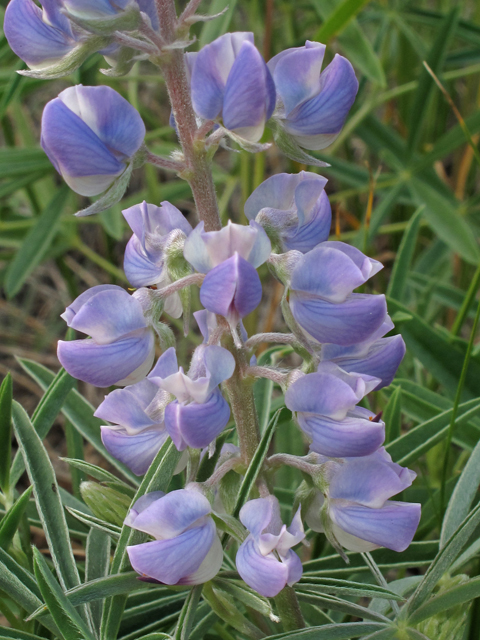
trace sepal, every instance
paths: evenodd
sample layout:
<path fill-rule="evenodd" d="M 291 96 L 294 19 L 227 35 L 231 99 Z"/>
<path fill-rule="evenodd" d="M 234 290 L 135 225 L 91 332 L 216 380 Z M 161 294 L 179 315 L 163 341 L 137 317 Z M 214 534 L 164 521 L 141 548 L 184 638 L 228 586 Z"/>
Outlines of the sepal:
<path fill-rule="evenodd" d="M 301 148 L 295 138 L 285 130 L 281 124 L 274 119 L 270 119 L 266 125 L 273 131 L 275 143 L 285 156 L 294 161 L 309 166 L 328 167 L 331 165 L 316 158 L 309 154 Z"/>
<path fill-rule="evenodd" d="M 111 16 L 95 18 L 86 18 L 70 13 L 66 8 L 65 13 L 70 21 L 76 24 L 87 32 L 102 36 L 111 36 L 117 31 L 132 31 L 138 28 L 141 24 L 141 15 L 137 4 L 132 4 L 122 11 Z"/>
<path fill-rule="evenodd" d="M 71 74 L 76 71 L 91 54 L 100 50 L 111 44 L 111 38 L 103 36 L 92 36 L 82 43 L 73 48 L 68 54 L 63 57 L 61 61 L 43 68 L 36 69 L 20 70 L 16 72 L 21 75 L 32 78 L 39 79 L 55 79 L 62 78 Z"/>

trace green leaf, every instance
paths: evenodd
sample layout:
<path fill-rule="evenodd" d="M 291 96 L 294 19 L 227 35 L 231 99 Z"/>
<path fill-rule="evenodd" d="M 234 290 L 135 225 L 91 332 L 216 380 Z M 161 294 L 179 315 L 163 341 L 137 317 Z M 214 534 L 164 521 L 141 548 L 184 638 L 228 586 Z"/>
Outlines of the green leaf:
<path fill-rule="evenodd" d="M 312 39 L 318 42 L 327 43 L 333 37 L 340 33 L 356 15 L 370 0 L 343 0 L 328 17 L 317 31 L 315 35 Z"/>
<path fill-rule="evenodd" d="M 400 437 L 401 433 L 401 420 L 402 406 L 401 408 L 402 398 L 401 394 L 402 390 L 400 386 L 398 386 L 390 397 L 383 414 L 383 419 L 386 429 L 386 443 L 390 443 Z"/>
<path fill-rule="evenodd" d="M 412 319 L 400 325 L 400 331 L 406 343 L 408 349 L 430 372 L 435 379 L 447 388 L 451 395 L 455 394 L 463 366 L 465 354 L 458 346 L 451 343 L 441 334 L 433 328 L 419 316 L 402 305 L 398 301 L 388 299 L 388 305 L 390 316 L 399 311 L 410 315 Z M 473 358 L 470 362 L 465 387 L 465 395 L 470 398 L 477 398 L 480 385 L 480 365 Z"/>
<path fill-rule="evenodd" d="M 0 627 L 0 638 L 7 640 L 44 640 L 44 638 L 39 636 L 35 635 L 15 629 Z"/>
<path fill-rule="evenodd" d="M 4 493 L 8 492 L 10 483 L 11 447 L 12 433 L 12 420 L 11 416 L 12 406 L 12 378 L 9 372 L 1 383 L 0 390 L 0 487 Z"/>
<path fill-rule="evenodd" d="M 318 626 L 307 629 L 289 632 L 271 636 L 269 636 L 264 640 L 282 640 L 290 638 L 294 640 L 347 640 L 351 638 L 355 638 L 380 631 L 388 628 L 387 625 L 373 622 L 356 622 L 352 623 L 346 623 Z"/>
<path fill-rule="evenodd" d="M 203 597 L 208 603 L 220 619 L 224 621 L 242 634 L 254 640 L 260 640 L 265 638 L 265 634 L 242 614 L 232 597 L 225 592 L 217 588 L 214 583 L 210 581 L 204 584 L 202 593 Z"/>
<path fill-rule="evenodd" d="M 188 640 L 195 616 L 196 611 L 202 592 L 202 585 L 196 585 L 189 593 L 186 599 L 179 616 L 174 635 L 174 640 Z"/>
<path fill-rule="evenodd" d="M 214 578 L 213 582 L 217 587 L 233 596 L 235 600 L 242 602 L 246 606 L 273 620 L 275 619 L 269 599 L 260 595 L 248 587 L 243 583 L 236 584 L 232 581 L 219 578 Z"/>
<path fill-rule="evenodd" d="M 124 485 L 126 491 L 132 491 L 132 487 L 124 483 L 111 473 L 104 469 L 93 464 L 80 459 L 66 458 L 59 458 L 63 461 L 75 468 L 80 470 L 86 475 L 90 476 L 102 482 L 107 482 Z"/>
<path fill-rule="evenodd" d="M 37 433 L 42 440 L 46 437 L 58 414 L 61 409 L 66 398 L 76 381 L 63 369 L 62 368 L 52 380 L 45 393 L 38 404 L 32 416 L 32 423 Z M 10 473 L 13 484 L 16 484 L 25 470 L 25 467 L 21 453 L 19 451 L 14 459 Z"/>
<path fill-rule="evenodd" d="M 133 161 L 130 161 L 124 171 L 100 197 L 99 199 L 89 206 L 77 212 L 75 216 L 80 217 L 84 217 L 105 211 L 120 201 L 124 195 L 128 187 L 132 174 L 134 166 Z"/>
<path fill-rule="evenodd" d="M 416 245 L 420 222 L 424 206 L 420 206 L 412 216 L 404 233 L 395 259 L 387 290 L 387 294 L 390 298 L 402 301 L 404 297 L 407 283 L 408 273 L 411 267 Z"/>
<path fill-rule="evenodd" d="M 54 169 L 48 158 L 43 150 L 39 148 L 27 149 L 29 148 L 13 148 L 9 147 L 0 149 L 0 175 L 2 178 L 18 176 L 22 177 L 28 174 L 41 172 L 43 173 L 53 171 Z"/>
<path fill-rule="evenodd" d="M 478 506 L 469 514 L 444 546 L 439 552 L 432 563 L 429 567 L 423 579 L 410 599 L 408 605 L 408 611 L 411 615 L 424 603 L 433 591 L 436 585 L 445 572 L 447 572 L 452 564 L 460 553 L 480 522 L 480 505 L 476 505 Z"/>
<path fill-rule="evenodd" d="M 338 611 L 345 614 L 368 620 L 387 623 L 390 621 L 384 616 L 359 605 L 332 595 L 321 595 L 317 593 L 309 592 L 297 589 L 297 596 L 300 602 L 305 602 L 326 610 Z"/>
<path fill-rule="evenodd" d="M 37 548 L 33 548 L 34 560 L 34 567 L 36 579 L 41 592 L 49 611 L 57 625 L 62 635 L 65 640 L 95 640 L 94 636 L 67 598 L 60 586 L 53 576 L 45 560 Z"/>
<path fill-rule="evenodd" d="M 70 192 L 68 187 L 64 185 L 57 192 L 28 232 L 22 245 L 7 269 L 4 286 L 8 297 L 13 297 L 22 287 L 27 278 L 36 266 L 40 263 L 51 244 L 57 232 L 61 214 L 68 198 Z"/>
<path fill-rule="evenodd" d="M 240 510 L 248 498 L 262 467 L 268 451 L 282 409 L 279 409 L 272 418 L 262 437 L 260 442 L 246 472 L 239 490 L 234 510 L 232 516 L 238 517 Z"/>
<path fill-rule="evenodd" d="M 411 177 L 407 184 L 417 204 L 426 206 L 423 215 L 439 238 L 445 242 L 450 248 L 471 264 L 477 265 L 480 259 L 480 254 L 476 240 L 476 235 L 466 220 L 459 211 L 459 203 L 455 200 L 450 200 L 446 198 L 437 190 L 426 182 L 415 177 Z"/>
<path fill-rule="evenodd" d="M 429 600 L 415 611 L 409 619 L 409 624 L 417 624 L 422 621 L 448 609 L 457 605 L 465 603 L 480 596 L 480 577 L 476 577 L 462 584 L 442 592 L 441 594 Z"/>
<path fill-rule="evenodd" d="M 101 440 L 100 430 L 101 420 L 93 417 L 94 407 L 80 394 L 75 390 L 71 390 L 66 399 L 62 408 L 62 412 L 65 416 L 79 432 L 108 462 L 134 484 L 138 486 L 139 480 L 131 471 L 107 452 Z M 37 383 L 45 391 L 55 378 L 55 374 L 45 367 L 33 361 L 18 357 L 18 361 L 22 367 Z"/>
<path fill-rule="evenodd" d="M 403 600 L 403 597 L 398 595 L 394 592 L 379 586 L 346 580 L 331 578 L 316 578 L 307 576 L 298 583 L 297 588 L 304 589 L 311 591 L 334 595 L 354 596 L 361 598 L 381 598 L 393 600 Z"/>
<path fill-rule="evenodd" d="M 348 58 L 354 61 L 354 66 L 359 69 L 371 81 L 383 87 L 386 86 L 386 78 L 381 64 L 369 40 L 365 35 L 355 19 L 353 19 L 346 26 L 338 37 L 342 50 Z M 322 0 L 311 0 L 312 5 L 322 20 L 327 20 L 335 11 L 342 4 L 342 0 L 331 0 L 329 3 Z"/>
<path fill-rule="evenodd" d="M 57 574 L 63 588 L 67 589 L 81 584 L 69 539 L 69 535 L 55 474 L 47 453 L 26 412 L 18 403 L 14 401 L 12 411 L 14 428 L 18 443 L 22 453 L 29 478 L 33 488 L 39 516 Z"/>
<path fill-rule="evenodd" d="M 9 595 L 12 600 L 29 614 L 35 611 L 40 607 L 44 608 L 41 598 L 41 593 L 33 575 L 21 566 L 2 549 L 0 549 L 0 589 Z M 59 635 L 57 627 L 50 616 L 46 616 L 41 619 L 41 624 L 54 633 L 54 635 Z"/>
<path fill-rule="evenodd" d="M 133 505 L 139 498 L 147 493 L 160 490 L 166 492 L 168 488 L 180 455 L 169 437 L 157 454 L 142 481 L 132 502 Z M 108 640 L 112 637 L 116 637 L 127 597 L 118 596 L 106 601 L 100 634 L 101 640 Z M 126 547 L 144 541 L 146 536 L 142 533 L 123 525 L 111 566 L 111 573 L 120 573 L 128 567 L 128 558 Z"/>
<path fill-rule="evenodd" d="M 399 464 L 406 465 L 414 461 L 439 442 L 447 435 L 453 411 L 453 408 L 447 410 L 425 422 L 415 427 L 392 442 L 387 445 L 386 449 Z M 456 425 L 460 425 L 466 423 L 480 411 L 480 399 L 473 399 L 458 406 L 458 414 L 456 420 Z"/>
<path fill-rule="evenodd" d="M 88 535 L 86 549 L 85 578 L 85 585 L 97 579 L 104 579 L 108 574 L 110 563 L 111 537 L 103 532 L 93 528 Z M 91 616 L 94 628 L 99 629 L 101 624 L 101 620 L 103 608 L 103 602 L 93 601 L 89 606 Z M 101 597 L 105 597 L 104 590 Z M 65 594 L 69 597 L 68 593 Z"/>
<path fill-rule="evenodd" d="M 199 39 L 200 48 L 211 42 L 221 35 L 229 30 L 229 26 L 232 19 L 237 2 L 237 0 L 213 0 L 209 9 L 209 15 L 216 15 L 224 11 L 226 11 L 222 15 L 215 19 L 207 22 L 203 25 Z"/>
<path fill-rule="evenodd" d="M 397 628 L 388 628 L 376 632 L 372 634 L 365 637 L 364 640 L 390 640 L 396 638 Z"/>
<path fill-rule="evenodd" d="M 438 551 L 438 541 L 427 541 L 423 542 L 414 542 L 401 554 L 385 549 L 379 549 L 371 552 L 378 567 L 384 572 L 394 568 L 399 569 L 425 566 L 432 562 Z M 353 573 L 370 571 L 360 553 L 346 552 L 350 564 L 346 565 L 338 554 L 331 555 L 308 561 L 303 563 L 305 580 L 309 580 L 311 576 L 328 577 L 344 575 L 349 576 Z"/>
<path fill-rule="evenodd" d="M 75 518 L 79 521 L 88 526 L 103 532 L 116 539 L 120 538 L 121 528 L 118 526 L 91 515 L 70 507 L 66 507 L 67 511 Z"/>
<path fill-rule="evenodd" d="M 417 148 L 419 144 L 427 111 L 429 104 L 429 98 L 434 85 L 433 79 L 424 67 L 421 70 L 413 105 L 410 112 L 408 147 L 409 154 L 412 155 Z M 455 7 L 445 16 L 442 23 L 437 30 L 435 39 L 427 57 L 427 63 L 437 76 L 442 70 L 448 47 L 455 32 L 457 27 L 460 11 L 460 7 Z"/>
<path fill-rule="evenodd" d="M 5 550 L 7 550 L 12 541 L 15 534 L 20 524 L 23 515 L 28 504 L 33 487 L 29 487 L 20 497 L 8 511 L 0 522 L 0 547 Z"/>
<path fill-rule="evenodd" d="M 440 538 L 440 547 L 442 548 L 451 537 L 460 524 L 468 514 L 471 505 L 476 495 L 480 481 L 480 441 L 473 451 L 456 485 L 447 507 L 444 518 Z"/>

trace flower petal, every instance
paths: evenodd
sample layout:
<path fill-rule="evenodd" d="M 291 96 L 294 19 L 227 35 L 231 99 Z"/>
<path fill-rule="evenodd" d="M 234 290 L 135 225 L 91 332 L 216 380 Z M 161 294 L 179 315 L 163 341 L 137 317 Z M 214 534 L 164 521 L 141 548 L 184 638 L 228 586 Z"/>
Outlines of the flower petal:
<path fill-rule="evenodd" d="M 231 69 L 225 88 L 223 103 L 223 123 L 226 128 L 249 140 L 256 142 L 262 137 L 265 123 L 267 118 L 267 103 L 270 99 L 267 87 L 267 78 L 271 75 L 262 57 L 254 45 L 245 40 Z"/>
<path fill-rule="evenodd" d="M 347 457 L 366 456 L 377 450 L 383 443 L 385 439 L 385 426 L 383 422 L 373 422 L 374 413 L 360 407 L 354 407 L 343 420 L 335 420 L 321 415 L 298 413 L 297 417 L 300 427 L 312 440 L 310 450 L 329 457 Z"/>
<path fill-rule="evenodd" d="M 128 435 L 126 431 L 114 429 L 107 426 L 101 426 L 101 435 L 103 444 L 109 453 L 132 470 L 132 472 L 139 476 L 145 474 L 160 449 L 168 437 L 168 433 L 164 430 L 156 429 L 147 429 L 134 435 Z"/>
<path fill-rule="evenodd" d="M 290 549 L 285 556 L 281 558 L 283 564 L 287 566 L 288 571 L 288 575 L 287 582 L 288 586 L 292 586 L 300 580 L 302 576 L 303 572 L 303 568 L 302 563 L 299 557 L 295 552 Z"/>
<path fill-rule="evenodd" d="M 249 530 L 253 537 L 257 539 L 268 526 L 273 516 L 274 507 L 278 508 L 278 501 L 276 505 L 273 496 L 269 496 L 269 498 L 259 498 L 250 500 L 244 504 L 239 513 L 239 518 L 242 524 Z"/>
<path fill-rule="evenodd" d="M 134 546 L 128 546 L 127 551 L 132 567 L 139 573 L 169 585 L 175 585 L 182 579 L 197 571 L 206 557 L 216 537 L 216 532 L 214 522 L 210 519 L 202 526 L 192 528 L 174 538 L 165 540 L 158 540 Z"/>
<path fill-rule="evenodd" d="M 237 325 L 239 319 L 243 318 L 256 308 L 261 301 L 262 295 L 262 289 L 259 277 L 253 266 L 237 254 L 216 267 L 207 274 L 200 290 L 200 300 L 204 307 L 210 311 L 223 316 Z"/>
<path fill-rule="evenodd" d="M 332 503 L 329 512 L 334 523 L 341 529 L 352 536 L 356 536 L 377 546 L 382 546 L 398 552 L 404 551 L 411 543 L 419 523 L 421 512 L 421 505 L 416 503 L 408 503 L 388 501 L 381 509 L 372 509 L 360 506 L 340 506 Z M 348 541 L 339 539 L 340 544 L 349 548 Z"/>
<path fill-rule="evenodd" d="M 59 341 L 57 355 L 63 367 L 75 378 L 103 388 L 119 383 L 152 357 L 154 352 L 154 338 L 152 330 L 145 330 L 142 335 L 118 340 L 110 344 L 99 345 L 90 339 L 70 341 Z"/>
<path fill-rule="evenodd" d="M 72 328 L 88 335 L 94 339 L 97 344 L 108 344 L 135 332 L 145 330 L 147 325 L 140 302 L 123 290 L 104 290 L 89 298 L 78 311 L 68 325 Z"/>
<path fill-rule="evenodd" d="M 219 435 L 226 425 L 230 417 L 230 408 L 218 388 L 205 403 L 201 404 L 194 402 L 184 405 L 176 401 L 167 405 L 165 412 L 165 426 L 179 452 L 188 446 L 194 448 L 205 448 Z"/>
<path fill-rule="evenodd" d="M 178 365 L 175 347 L 171 347 L 166 350 L 158 360 L 155 366 L 149 374 L 149 379 L 158 384 L 155 378 L 163 379 L 178 372 Z"/>
<path fill-rule="evenodd" d="M 300 292 L 291 291 L 290 296 L 290 303 L 293 315 L 301 327 L 316 340 L 321 343 L 331 343 L 348 346 L 366 340 L 379 328 L 382 323 L 387 311 L 384 295 L 350 294 L 342 304 L 334 304 Z"/>
<path fill-rule="evenodd" d="M 191 528 L 199 520 L 211 513 L 211 506 L 206 497 L 199 492 L 194 490 L 181 489 L 169 493 L 160 499 L 155 501 L 139 513 L 132 524 L 135 529 L 145 532 L 159 540 L 171 539 Z"/>
<path fill-rule="evenodd" d="M 108 421 L 114 424 L 120 425 L 134 431 L 142 430 L 149 427 L 154 426 L 155 422 L 148 416 L 145 410 L 152 401 L 158 391 L 158 387 L 149 380 L 145 379 L 138 383 L 138 384 L 115 390 L 106 396 L 95 412 L 95 416 Z"/>
<path fill-rule="evenodd" d="M 185 585 L 193 585 L 202 584 L 212 579 L 219 571 L 223 562 L 223 548 L 217 534 L 208 553 L 198 569 L 194 572 L 179 580 L 178 584 Z"/>
<path fill-rule="evenodd" d="M 4 32 L 10 46 L 14 52 L 32 68 L 48 66 L 60 60 L 76 46 L 76 42 L 71 32 L 68 21 L 64 20 L 61 24 L 48 24 L 42 17 L 42 10 L 36 6 L 32 0 L 11 0 L 8 4 L 5 12 L 4 25 Z"/>
<path fill-rule="evenodd" d="M 349 111 L 355 99 L 358 88 L 358 83 L 352 66 L 346 58 L 336 54 L 333 60 L 321 74 L 318 90 L 315 96 L 301 103 L 287 115 L 285 126 L 287 131 L 300 139 L 299 144 L 308 149 L 319 149 L 318 140 L 308 140 L 309 136 L 338 134 L 342 128 Z"/>
<path fill-rule="evenodd" d="M 126 245 L 123 265 L 125 274 L 130 284 L 134 287 L 140 287 L 154 285 L 159 283 L 163 274 L 163 255 L 160 255 L 158 261 L 153 260 L 145 254 L 140 242 L 134 234 Z"/>
<path fill-rule="evenodd" d="M 320 91 L 320 77 L 326 46 L 320 43 L 306 41 L 310 46 L 285 50 L 281 56 L 276 56 L 269 63 L 269 67 L 272 71 L 276 87 L 284 105 L 287 116 L 292 110 L 303 102 L 314 97 Z"/>
<path fill-rule="evenodd" d="M 386 452 L 380 450 L 370 455 L 359 458 L 352 457 L 347 459 L 339 467 L 332 479 L 329 486 L 329 495 L 331 499 L 345 500 L 360 504 L 366 507 L 379 508 L 391 497 L 399 493 L 411 485 L 417 474 L 392 462 L 390 456 L 386 460 L 383 456 Z"/>
<path fill-rule="evenodd" d="M 265 597 L 275 597 L 285 586 L 289 577 L 289 569 L 288 565 L 278 560 L 273 553 L 263 556 L 260 552 L 252 536 L 248 536 L 237 552 L 236 561 L 237 570 L 246 584 Z"/>
<path fill-rule="evenodd" d="M 125 290 L 120 287 L 115 285 L 106 284 L 104 285 L 97 285 L 87 290 L 78 296 L 66 309 L 64 313 L 60 316 L 66 321 L 68 326 L 78 312 L 83 306 L 87 302 L 94 296 L 103 291 L 123 291 L 125 294 Z"/>

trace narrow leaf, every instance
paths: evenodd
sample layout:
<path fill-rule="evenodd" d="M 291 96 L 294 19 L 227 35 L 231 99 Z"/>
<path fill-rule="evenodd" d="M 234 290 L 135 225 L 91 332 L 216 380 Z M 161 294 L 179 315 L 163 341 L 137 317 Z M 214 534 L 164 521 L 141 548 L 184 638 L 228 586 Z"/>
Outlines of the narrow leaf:
<path fill-rule="evenodd" d="M 5 288 L 8 298 L 13 297 L 22 287 L 27 278 L 36 266 L 40 263 L 51 244 L 57 232 L 60 217 L 70 192 L 69 188 L 65 184 L 57 192 L 38 218 L 27 234 L 24 241 L 7 270 L 5 281 Z"/>
<path fill-rule="evenodd" d="M 346 623 L 318 626 L 296 631 L 269 636 L 265 640 L 285 640 L 290 638 L 293 640 L 347 640 L 351 638 L 355 638 L 386 629 L 387 625 L 381 623 L 369 622 L 356 622 L 352 623 Z"/>
<path fill-rule="evenodd" d="M 14 504 L 5 515 L 0 524 L 0 547 L 5 550 L 7 550 L 12 541 L 15 534 L 20 524 L 23 515 L 28 504 L 33 487 L 29 487 Z"/>
<path fill-rule="evenodd" d="M 415 611 L 409 619 L 409 624 L 416 624 L 441 612 L 445 611 L 454 606 L 465 603 L 480 596 L 480 577 L 476 577 L 464 583 L 452 588 L 429 600 Z"/>
<path fill-rule="evenodd" d="M 312 39 L 318 42 L 327 43 L 333 37 L 342 31 L 347 25 L 356 15 L 370 0 L 344 0 L 340 5 L 336 6 L 335 10 L 331 13 L 318 30 Z"/>
<path fill-rule="evenodd" d="M 65 640 L 95 640 L 89 629 L 69 601 L 53 576 L 48 566 L 46 561 L 38 550 L 39 549 L 33 548 L 35 574 L 40 590 L 51 615 L 61 632 Z"/>
<path fill-rule="evenodd" d="M 13 402 L 13 420 L 15 432 L 24 460 L 26 469 L 33 488 L 39 516 L 42 522 L 44 532 L 56 571 L 63 588 L 67 589 L 79 585 L 80 581 L 70 542 L 62 503 L 59 494 L 59 489 L 52 466 L 47 453 L 26 412 L 18 403 Z"/>
<path fill-rule="evenodd" d="M 420 206 L 412 216 L 404 233 L 402 239 L 394 264 L 387 289 L 387 295 L 394 299 L 401 301 L 403 300 L 407 283 L 408 273 L 411 267 L 417 239 L 420 222 L 424 206 Z"/>
<path fill-rule="evenodd" d="M 102 520 L 94 516 L 85 513 L 73 508 L 67 507 L 68 512 L 79 521 L 88 526 L 103 532 L 116 539 L 120 537 L 121 528 L 114 524 Z"/>
<path fill-rule="evenodd" d="M 12 378 L 9 372 L 1 383 L 0 390 L 0 487 L 4 493 L 8 492 L 10 484 L 11 449 L 12 431 Z"/>
<path fill-rule="evenodd" d="M 395 389 L 395 390 L 389 399 L 384 411 L 383 418 L 386 429 L 386 443 L 390 443 L 400 437 L 401 433 L 401 407 L 402 395 L 401 397 L 402 390 L 400 386 Z"/>
<path fill-rule="evenodd" d="M 86 553 L 85 576 L 85 583 L 87 584 L 97 579 L 101 579 L 106 577 L 108 573 L 110 562 L 111 537 L 104 532 L 92 528 L 87 538 Z M 101 624 L 101 620 L 103 608 L 103 602 L 90 602 L 89 608 L 94 628 L 99 629 Z M 104 591 L 102 596 L 105 597 Z"/>

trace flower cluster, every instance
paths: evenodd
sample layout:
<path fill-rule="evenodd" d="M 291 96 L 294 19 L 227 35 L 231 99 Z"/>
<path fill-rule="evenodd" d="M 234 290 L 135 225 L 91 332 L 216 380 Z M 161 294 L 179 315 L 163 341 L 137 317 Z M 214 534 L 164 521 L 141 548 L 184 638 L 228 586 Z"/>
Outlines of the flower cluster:
<path fill-rule="evenodd" d="M 106 449 L 139 476 L 145 473 L 168 438 L 189 457 L 188 479 L 185 489 L 147 494 L 133 504 L 124 523 L 154 539 L 127 548 L 132 567 L 146 579 L 170 585 L 194 585 L 211 580 L 221 569 L 223 553 L 217 527 L 229 533 L 230 504 L 222 496 L 222 482 L 228 473 L 244 474 L 259 443 L 252 390 L 255 377 L 269 377 L 285 390 L 285 403 L 311 447 L 306 459 L 282 454 L 265 459 L 258 470 L 256 486 L 240 511 L 235 527 L 239 545 L 235 563 L 242 580 L 263 596 L 272 597 L 301 578 L 303 564 L 292 548 L 305 538 L 303 519 L 313 531 L 323 531 L 336 550 L 368 551 L 382 545 L 400 552 L 410 544 L 419 521 L 420 505 L 388 500 L 411 485 L 416 474 L 393 463 L 383 447 L 386 425 L 360 403 L 369 392 L 390 384 L 406 350 L 401 336 L 383 337 L 393 328 L 384 296 L 357 292 L 383 265 L 343 242 L 329 241 L 331 209 L 325 187 L 327 180 L 316 173 L 279 174 L 269 178 L 250 195 L 244 209 L 250 224 L 212 224 L 201 204 L 209 188 L 207 180 L 199 193 L 192 172 L 210 159 L 224 135 L 253 151 L 270 125 L 281 148 L 323 149 L 339 134 L 359 87 L 351 64 L 338 54 L 322 72 L 325 45 L 313 42 L 281 52 L 266 64 L 249 33 L 229 33 L 182 59 L 182 75 L 175 80 L 190 93 L 191 105 L 172 102 L 173 118 L 184 153 L 163 162 L 144 146 L 145 127 L 136 109 L 109 87 L 71 87 L 46 105 L 42 122 L 42 146 L 69 186 L 80 194 L 92 197 L 110 189 L 107 207 L 124 193 L 132 169 L 146 161 L 175 170 L 191 181 L 201 221 L 193 228 L 173 204 L 138 204 L 122 212 L 133 233 L 125 250 L 124 269 L 134 293 L 112 285 L 95 286 L 78 297 L 62 314 L 68 326 L 88 337 L 58 343 L 58 359 L 71 376 L 100 387 L 121 386 L 107 395 L 94 414 L 107 423 L 100 428 Z M 165 59 L 161 16 L 157 16 L 154 1 L 43 0 L 41 9 L 31 0 L 11 0 L 5 16 L 5 33 L 12 47 L 32 68 L 51 78 L 70 71 L 87 54 L 98 50 L 121 66 L 125 48 L 164 66 L 168 86 L 169 63 L 185 43 L 170 45 Z M 290 332 L 283 340 L 304 359 L 302 366 L 288 371 L 256 365 L 255 348 L 272 334 L 248 336 L 241 321 L 262 303 L 262 283 L 257 270 L 265 263 L 285 288 L 281 309 Z M 204 340 L 193 352 L 187 374 L 178 363 L 173 334 L 164 323 L 164 314 L 190 322 L 190 287 L 198 285 L 202 310 L 194 313 Z M 300 468 L 307 478 L 298 490 L 300 504 L 288 528 L 281 522 L 279 502 L 273 495 L 272 474 L 279 462 Z M 239 450 L 230 442 L 209 479 L 195 483 L 195 461 L 214 453 L 217 439 L 233 416 Z M 191 108 L 191 123 L 196 121 L 195 144 L 187 150 L 182 108 Z M 156 361 L 155 336 L 159 336 L 162 352 Z"/>

